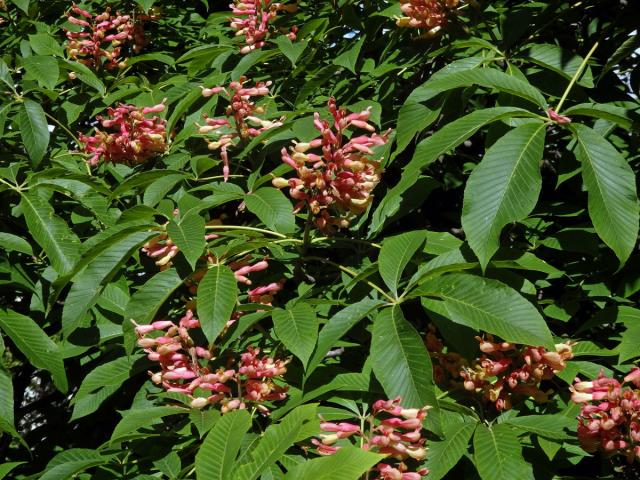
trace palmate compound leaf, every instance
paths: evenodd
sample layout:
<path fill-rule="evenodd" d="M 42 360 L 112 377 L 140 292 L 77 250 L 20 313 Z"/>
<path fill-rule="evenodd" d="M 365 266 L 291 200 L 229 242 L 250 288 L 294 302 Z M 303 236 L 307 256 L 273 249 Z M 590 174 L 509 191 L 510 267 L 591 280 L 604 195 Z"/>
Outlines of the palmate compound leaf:
<path fill-rule="evenodd" d="M 383 387 L 388 398 L 402 397 L 402 406 L 420 408 L 426 405 L 435 405 L 435 396 L 431 360 L 424 344 L 418 333 L 414 328 L 404 317 L 399 306 L 383 309 L 378 315 L 373 325 L 370 355 L 374 374 Z"/>
<path fill-rule="evenodd" d="M 539 164 L 542 158 L 544 147 L 546 125 L 541 122 L 524 124 L 514 129 L 503 136 L 490 147 L 479 165 L 475 167 L 466 185 L 462 213 L 462 225 L 470 245 L 484 270 L 500 244 L 500 233 L 505 225 L 525 218 L 535 208 L 542 185 Z"/>
<path fill-rule="evenodd" d="M 248 431 L 252 423 L 251 415 L 245 410 L 236 410 L 225 415 L 216 422 L 198 451 L 195 461 L 196 475 L 197 480 L 224 480 L 231 478 L 235 467 L 234 463 L 241 446 L 244 434 Z"/>
<path fill-rule="evenodd" d="M 639 210 L 635 174 L 623 156 L 603 137 L 596 131 L 584 125 L 574 124 L 572 128 L 576 135 L 577 144 L 575 152 L 577 159 L 581 162 L 583 180 L 588 193 L 588 210 L 597 234 L 615 253 L 623 266 L 633 250 L 637 239 L 639 222 Z"/>
<path fill-rule="evenodd" d="M 450 273 L 427 282 L 419 288 L 424 296 L 434 296 L 443 300 L 450 320 L 479 331 L 494 334 L 509 342 L 553 348 L 554 342 L 548 327 L 538 310 L 515 290 L 499 281 L 469 274 L 459 273 Z"/>

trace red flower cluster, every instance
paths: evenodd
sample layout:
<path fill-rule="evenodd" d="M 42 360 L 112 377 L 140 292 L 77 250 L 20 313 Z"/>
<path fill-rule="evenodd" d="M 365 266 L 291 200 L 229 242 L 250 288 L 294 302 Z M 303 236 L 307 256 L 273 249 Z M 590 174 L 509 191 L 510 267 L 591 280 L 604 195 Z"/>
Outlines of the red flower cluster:
<path fill-rule="evenodd" d="M 67 48 L 70 57 L 90 68 L 96 69 L 104 67 L 108 69 L 121 68 L 126 67 L 126 59 L 120 59 L 122 45 L 131 44 L 134 52 L 139 52 L 145 43 L 144 31 L 140 24 L 135 25 L 129 15 L 122 15 L 118 12 L 112 16 L 109 9 L 95 17 L 90 13 L 73 4 L 68 18 L 69 22 L 80 27 L 80 31 L 65 30 L 68 39 Z"/>
<path fill-rule="evenodd" d="M 229 169 L 228 148 L 235 146 L 239 143 L 246 144 L 253 138 L 258 136 L 266 130 L 282 125 L 282 119 L 273 121 L 262 119 L 257 116 L 264 114 L 264 109 L 253 102 L 251 97 L 263 97 L 269 94 L 269 87 L 272 82 L 258 82 L 252 87 L 244 87 L 248 79 L 243 76 L 237 81 L 230 83 L 228 89 L 222 87 L 204 88 L 201 94 L 205 97 L 209 97 L 215 94 L 224 93 L 229 103 L 226 109 L 226 118 L 210 118 L 205 115 L 206 126 L 199 126 L 199 133 L 203 134 L 214 133 L 217 137 L 215 141 L 208 141 L 208 148 L 213 151 L 220 150 L 223 164 L 223 172 L 224 180 L 228 181 Z"/>
<path fill-rule="evenodd" d="M 443 389 L 449 389 L 459 386 L 460 373 L 461 369 L 467 365 L 467 361 L 458 353 L 450 351 L 445 352 L 443 342 L 437 334 L 437 330 L 433 324 L 429 324 L 427 333 L 425 339 L 425 344 L 429 353 L 433 365 L 434 381 Z"/>
<path fill-rule="evenodd" d="M 111 133 L 104 132 L 96 128 L 94 135 L 88 136 L 80 133 L 79 140 L 85 144 L 84 151 L 92 155 L 89 161 L 90 165 L 96 166 L 103 156 L 105 162 L 122 163 L 132 166 L 143 163 L 149 159 L 165 152 L 167 148 L 166 135 L 166 120 L 156 116 L 147 119 L 147 114 L 163 112 L 165 108 L 164 102 L 154 106 L 140 108 L 133 105 L 122 104 L 115 108 L 108 108 L 108 119 L 98 115 L 97 119 L 103 128 L 112 130 Z"/>
<path fill-rule="evenodd" d="M 484 398 L 495 404 L 496 409 L 500 411 L 511 408 L 513 397 L 531 397 L 538 402 L 546 402 L 549 394 L 539 389 L 540 381 L 552 378 L 558 371 L 562 371 L 566 366 L 565 361 L 572 358 L 572 349 L 570 343 L 557 344 L 555 353 L 548 351 L 543 347 L 523 346 L 519 347 L 515 344 L 507 342 L 494 342 L 492 335 L 487 335 L 487 339 L 476 337 L 480 344 L 480 350 L 485 354 L 478 360 L 474 361 L 472 368 L 464 367 L 459 374 L 463 378 L 465 389 L 482 393 Z"/>
<path fill-rule="evenodd" d="M 405 461 L 411 461 L 422 462 L 426 457 L 427 450 L 424 446 L 426 440 L 422 434 L 422 422 L 429 407 L 408 409 L 400 406 L 400 397 L 393 400 L 380 400 L 374 403 L 371 415 L 359 425 L 354 423 L 344 422 L 337 423 L 325 422 L 320 423 L 321 430 L 326 433 L 320 435 L 320 439 L 313 439 L 312 443 L 317 446 L 317 453 L 324 455 L 330 455 L 336 453 L 339 448 L 338 441 L 352 437 L 358 437 L 362 439 L 361 448 L 388 456 L 388 460 L 377 465 L 371 473 L 379 475 L 373 480 L 419 480 L 429 472 L 425 468 L 411 473 Z M 367 431 L 361 425 L 368 427 Z"/>
<path fill-rule="evenodd" d="M 288 361 L 275 359 L 265 356 L 260 357 L 260 349 L 251 347 L 237 359 L 230 358 L 226 364 L 215 369 L 210 368 L 210 364 L 214 359 L 211 350 L 196 345 L 190 334 L 190 330 L 200 328 L 200 323 L 188 309 L 186 315 L 180 319 L 178 326 L 171 320 L 156 321 L 149 325 L 136 325 L 135 329 L 138 336 L 138 345 L 144 349 L 151 361 L 158 362 L 161 370 L 155 373 L 149 372 L 154 383 L 161 385 L 169 392 L 183 393 L 190 396 L 192 408 L 202 408 L 210 404 L 220 404 L 222 413 L 237 409 L 246 409 L 250 404 L 263 413 L 269 413 L 265 402 L 280 401 L 286 398 L 286 388 L 275 384 L 273 379 L 280 378 L 285 374 Z M 161 336 L 151 336 L 150 334 L 159 332 Z"/>
<path fill-rule="evenodd" d="M 364 212 L 374 198 L 371 193 L 380 180 L 380 171 L 379 162 L 369 158 L 374 154 L 372 147 L 387 144 L 389 131 L 381 136 L 376 133 L 347 137 L 345 131 L 349 126 L 375 133 L 374 127 L 367 122 L 371 112 L 369 108 L 361 112 L 348 114 L 344 108 L 337 108 L 335 98 L 330 98 L 328 106 L 333 118 L 332 123 L 321 119 L 316 111 L 314 123 L 315 127 L 322 135 L 308 143 L 295 143 L 290 152 L 282 150 L 282 161 L 296 171 L 298 177 L 293 179 L 275 178 L 272 183 L 277 188 L 289 187 L 290 196 L 297 201 L 296 211 L 306 206 L 315 217 L 315 223 L 320 230 L 328 234 L 334 233 L 336 229 L 348 227 L 351 218 Z M 312 149 L 321 149 L 320 153 L 311 153 Z"/>
<path fill-rule="evenodd" d="M 236 32 L 236 36 L 243 36 L 245 41 L 245 46 L 239 51 L 244 55 L 256 49 L 260 49 L 264 46 L 266 38 L 270 33 L 270 24 L 276 17 L 279 11 L 286 11 L 290 13 L 297 11 L 297 4 L 272 3 L 271 0 L 234 0 L 230 7 L 235 17 L 231 18 L 231 26 Z M 297 33 L 297 27 L 293 27 L 287 35 L 290 40 L 295 40 Z"/>
<path fill-rule="evenodd" d="M 606 377 L 602 371 L 593 382 L 581 381 L 577 378 L 572 390 L 572 401 L 583 404 L 578 419 L 578 438 L 583 449 L 590 453 L 600 451 L 610 456 L 618 454 L 625 456 L 629 463 L 640 459 L 640 368 L 634 367 L 628 375 L 624 377 L 622 384 L 615 379 Z M 634 386 L 629 385 L 624 386 L 624 383 L 630 383 Z"/>
<path fill-rule="evenodd" d="M 396 23 L 399 27 L 414 28 L 419 28 L 428 30 L 425 36 L 430 37 L 434 35 L 446 24 L 450 9 L 455 8 L 458 4 L 460 0 L 400 0 L 403 17 L 397 18 Z"/>

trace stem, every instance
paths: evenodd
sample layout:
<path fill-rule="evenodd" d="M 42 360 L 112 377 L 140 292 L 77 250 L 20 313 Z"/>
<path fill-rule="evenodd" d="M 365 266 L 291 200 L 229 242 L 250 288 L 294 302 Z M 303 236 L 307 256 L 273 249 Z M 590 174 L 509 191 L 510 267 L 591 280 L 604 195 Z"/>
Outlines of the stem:
<path fill-rule="evenodd" d="M 62 124 L 53 116 L 46 112 L 44 112 L 47 117 L 54 122 L 63 130 L 70 136 L 71 136 L 78 146 L 80 146 L 81 142 L 79 140 L 67 127 Z"/>
<path fill-rule="evenodd" d="M 365 240 L 348 238 L 344 237 L 318 237 L 311 240 L 311 244 L 318 243 L 324 241 L 337 241 L 335 242 L 341 241 L 351 243 L 355 243 L 364 245 L 380 249 L 382 248 L 381 245 L 373 242 L 369 242 Z"/>
<path fill-rule="evenodd" d="M 333 266 L 337 268 L 351 276 L 351 277 L 356 278 L 358 274 L 352 270 L 344 266 L 337 263 L 331 261 L 325 258 L 313 256 L 310 256 L 301 258 L 302 261 L 313 260 L 325 263 Z M 399 302 L 397 300 L 390 296 L 382 289 L 375 284 L 365 279 L 358 279 L 367 284 L 372 288 L 377 291 L 383 296 L 392 304 L 396 304 Z"/>
<path fill-rule="evenodd" d="M 231 225 L 206 225 L 205 228 L 211 230 L 240 230 L 257 232 L 275 236 L 282 239 L 288 239 L 287 236 L 279 233 L 264 229 L 254 227 Z"/>
<path fill-rule="evenodd" d="M 583 60 L 578 69 L 573 76 L 563 94 L 555 110 L 557 114 L 561 114 L 560 113 L 562 106 L 573 86 L 582 73 L 586 66 L 588 61 L 598 47 L 599 43 L 596 41 Z"/>
<path fill-rule="evenodd" d="M 301 257 L 305 255 L 311 242 L 310 241 L 310 234 L 311 226 L 313 218 L 313 214 L 311 210 L 309 210 L 303 236 L 303 241 L 300 249 Z"/>
<path fill-rule="evenodd" d="M 223 174 L 218 176 L 196 178 L 190 179 L 193 181 L 207 181 L 223 179 L 224 178 Z M 229 175 L 228 178 L 242 178 L 245 176 L 243 175 Z"/>

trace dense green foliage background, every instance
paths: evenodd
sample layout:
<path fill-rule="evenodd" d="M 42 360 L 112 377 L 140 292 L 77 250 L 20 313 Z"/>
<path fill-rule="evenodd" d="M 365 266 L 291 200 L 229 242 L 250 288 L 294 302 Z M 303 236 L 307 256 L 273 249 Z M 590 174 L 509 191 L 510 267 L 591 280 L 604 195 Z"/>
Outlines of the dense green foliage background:
<path fill-rule="evenodd" d="M 640 337 L 637 173 L 640 167 L 638 124 L 640 85 L 638 7 L 633 1 L 472 1 L 461 4 L 440 33 L 431 39 L 419 38 L 420 32 L 395 26 L 400 4 L 392 0 L 298 1 L 298 11 L 279 15 L 275 25 L 300 28 L 295 42 L 274 34 L 264 47 L 244 56 L 230 26 L 227 1 L 110 1 L 113 10 L 139 15 L 153 8 L 157 17 L 144 23 L 148 43 L 139 54 L 126 50 L 126 68 L 92 71 L 71 59 L 64 47 L 68 1 L 0 1 L 0 433 L 0 478 L 90 479 L 215 478 L 203 458 L 220 458 L 237 479 L 315 478 L 311 466 L 294 473 L 296 464 L 318 462 L 308 439 L 318 434 L 317 413 L 328 419 L 349 418 L 377 399 L 401 396 L 407 407 L 433 406 L 426 420 L 429 478 L 473 479 L 637 478 L 639 465 L 582 451 L 575 436 L 578 406 L 569 401 L 573 377 L 623 376 L 640 357 Z M 151 384 L 147 371 L 155 369 L 137 346 L 131 318 L 143 325 L 157 318 L 180 318 L 191 293 L 184 283 L 206 248 L 222 259 L 250 251 L 256 258 L 269 257 L 270 269 L 258 275 L 262 283 L 286 279 L 271 308 L 245 302 L 245 291 L 218 284 L 198 291 L 197 301 L 235 310 L 240 297 L 246 320 L 210 342 L 236 353 L 251 344 L 292 359 L 285 376 L 289 399 L 274 404 L 268 417 L 221 416 L 215 408 L 191 409 L 187 400 Z M 295 214 L 287 192 L 270 187 L 273 176 L 288 176 L 279 154 L 295 140 L 314 139 L 313 112 L 326 116 L 329 97 L 356 113 L 370 106 L 377 131 L 392 130 L 390 143 L 377 151 L 384 171 L 369 210 L 332 238 L 308 228 L 306 210 Z M 448 349 L 470 359 L 480 356 L 474 335 L 487 332 L 512 343 L 549 347 L 573 340 L 573 360 L 544 387 L 553 391 L 547 404 L 524 400 L 502 413 L 464 391 L 437 387 L 424 338 L 433 322 Z M 89 169 L 76 137 L 96 126 L 95 117 L 120 101 L 142 107 L 164 101 L 170 144 L 166 154 L 136 167 L 111 163 Z M 208 151 L 196 124 L 204 114 L 222 115 L 224 101 L 201 96 L 201 87 L 224 85 L 244 75 L 255 81 L 272 81 L 271 94 L 260 101 L 271 118 L 284 117 L 283 124 L 231 152 L 232 178 L 225 184 L 218 153 Z M 167 222 L 184 235 L 171 268 L 162 272 L 139 250 Z M 357 480 L 372 460 L 355 456 L 341 464 L 320 464 L 340 478 Z M 219 238 L 204 245 L 205 221 L 223 218 Z M 220 325 L 220 313 L 197 312 L 203 323 Z M 80 6 L 98 14 L 105 2 L 87 1 Z M 556 121 L 546 113 L 552 108 L 572 122 Z M 227 440 L 233 453 L 220 454 Z"/>

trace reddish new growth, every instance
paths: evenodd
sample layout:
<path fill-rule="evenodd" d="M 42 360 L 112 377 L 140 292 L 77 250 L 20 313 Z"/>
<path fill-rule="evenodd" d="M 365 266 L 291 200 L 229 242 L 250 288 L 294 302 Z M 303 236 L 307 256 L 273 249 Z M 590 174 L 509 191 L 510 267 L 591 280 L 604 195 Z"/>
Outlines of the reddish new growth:
<path fill-rule="evenodd" d="M 429 407 L 408 409 L 400 406 L 400 397 L 389 401 L 380 400 L 374 403 L 371 414 L 361 423 L 339 422 L 341 423 L 325 422 L 320 423 L 321 430 L 326 433 L 320 435 L 320 439 L 313 439 L 312 443 L 317 446 L 317 453 L 321 455 L 330 455 L 336 453 L 341 446 L 341 440 L 360 438 L 360 448 L 387 456 L 388 458 L 374 467 L 370 473 L 377 477 L 366 477 L 375 480 L 419 480 L 428 473 L 427 469 L 420 469 L 416 471 L 404 462 L 408 462 L 417 464 L 426 458 L 427 450 L 424 446 L 426 439 L 422 433 L 422 422 Z M 365 426 L 364 430 L 361 425 Z"/>
<path fill-rule="evenodd" d="M 235 17 L 231 18 L 231 26 L 236 32 L 236 36 L 240 36 L 244 37 L 245 46 L 241 48 L 240 53 L 246 54 L 252 51 L 263 47 L 268 36 L 272 33 L 273 29 L 270 25 L 272 21 L 276 18 L 279 11 L 285 11 L 291 13 L 297 11 L 297 4 L 272 3 L 271 0 L 234 0 L 230 7 Z M 291 31 L 286 35 L 291 41 L 295 40 L 297 33 L 297 27 L 292 27 Z"/>
<path fill-rule="evenodd" d="M 345 109 L 337 107 L 335 99 L 331 98 L 328 104 L 334 122 L 322 120 L 316 111 L 315 115 L 314 126 L 322 135 L 308 143 L 296 143 L 290 150 L 282 149 L 282 161 L 294 169 L 298 177 L 289 179 L 275 178 L 272 182 L 275 187 L 282 188 L 289 187 L 290 196 L 297 201 L 296 212 L 307 206 L 314 217 L 317 227 L 326 234 L 333 234 L 337 229 L 348 227 L 351 219 L 365 211 L 373 199 L 372 191 L 380 181 L 380 163 L 371 158 L 374 154 L 373 148 L 387 143 L 389 131 L 380 136 L 375 132 L 375 128 L 368 123 L 371 112 L 370 107 L 358 113 L 348 113 Z M 367 130 L 368 134 L 347 136 L 345 131 L 350 127 Z"/>
<path fill-rule="evenodd" d="M 89 165 L 96 166 L 102 157 L 104 162 L 122 163 L 131 166 L 137 165 L 165 152 L 167 148 L 166 137 L 166 121 L 156 115 L 148 119 L 147 114 L 163 112 L 165 108 L 164 102 L 154 106 L 140 108 L 133 105 L 121 104 L 115 108 L 108 108 L 108 117 L 97 116 L 97 119 L 102 127 L 112 131 L 109 133 L 96 128 L 95 133 L 91 136 L 80 134 L 79 139 L 84 145 L 85 152 L 91 155 Z"/>
<path fill-rule="evenodd" d="M 601 450 L 606 456 L 623 455 L 630 464 L 635 460 L 640 460 L 640 368 L 634 367 L 628 375 L 624 377 L 622 384 L 615 379 L 606 377 L 602 371 L 594 381 L 581 381 L 577 378 L 572 390 L 572 401 L 583 404 L 578 419 L 578 438 L 583 449 L 591 454 Z"/>
<path fill-rule="evenodd" d="M 563 370 L 566 366 L 565 361 L 572 358 L 572 349 L 570 343 L 556 344 L 554 352 L 548 351 L 543 347 L 521 346 L 507 342 L 494 342 L 492 335 L 487 335 L 487 339 L 476 337 L 480 344 L 480 349 L 484 354 L 479 360 L 475 360 L 471 368 L 466 367 L 461 370 L 460 375 L 463 379 L 465 389 L 482 393 L 485 399 L 495 404 L 496 409 L 500 411 L 510 409 L 515 397 L 531 397 L 537 402 L 547 402 L 549 392 L 544 392 L 539 388 L 542 380 L 549 380 L 558 372 Z"/>
<path fill-rule="evenodd" d="M 92 69 L 98 69 L 103 67 L 107 69 L 122 68 L 126 67 L 126 59 L 120 59 L 122 47 L 127 44 L 131 44 L 134 52 L 139 52 L 145 44 L 144 32 L 140 24 L 135 24 L 129 15 L 122 15 L 117 11 L 115 15 L 111 15 L 111 11 L 108 7 L 105 12 L 95 16 L 73 4 L 70 13 L 67 18 L 69 22 L 80 27 L 80 31 L 72 31 L 65 28 L 68 41 L 67 48 L 70 57 Z"/>
<path fill-rule="evenodd" d="M 403 17 L 397 18 L 396 23 L 399 27 L 422 29 L 426 29 L 425 37 L 431 37 L 437 34 L 447 22 L 450 11 L 458 5 L 459 0 L 400 0 Z"/>
<path fill-rule="evenodd" d="M 212 118 L 204 116 L 206 125 L 200 126 L 198 132 L 202 134 L 212 133 L 216 136 L 216 140 L 207 140 L 209 150 L 213 151 L 220 150 L 223 167 L 224 180 L 227 181 L 229 176 L 229 166 L 228 149 L 239 144 L 246 144 L 253 138 L 258 136 L 267 130 L 282 125 L 282 119 L 276 120 L 268 120 L 257 117 L 264 114 L 264 108 L 255 104 L 251 97 L 263 97 L 269 94 L 269 87 L 272 82 L 258 82 L 252 87 L 244 87 L 248 80 L 243 76 L 237 81 L 230 83 L 228 89 L 223 87 L 203 88 L 202 95 L 208 97 L 222 92 L 229 102 L 225 112 L 227 118 Z"/>
<path fill-rule="evenodd" d="M 189 309 L 186 314 L 177 325 L 171 320 L 157 321 L 149 325 L 136 325 L 135 329 L 138 336 L 138 345 L 144 349 L 151 361 L 158 362 L 161 371 L 149 373 L 153 382 L 172 392 L 182 393 L 189 396 L 192 408 L 202 408 L 211 404 L 220 404 L 222 413 L 226 413 L 232 410 L 254 407 L 261 412 L 267 414 L 269 409 L 265 402 L 280 401 L 286 398 L 286 388 L 275 384 L 273 379 L 281 379 L 286 372 L 287 361 L 260 355 L 260 348 L 250 347 L 237 358 L 231 357 L 216 369 L 210 365 L 216 360 L 209 349 L 196 345 L 190 332 L 200 328 L 200 323 Z"/>

